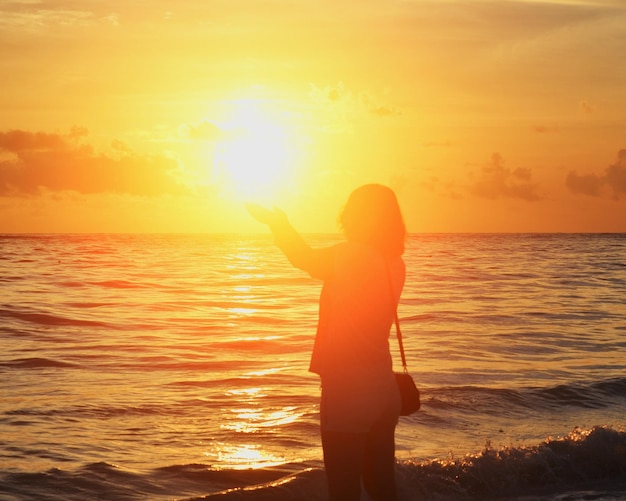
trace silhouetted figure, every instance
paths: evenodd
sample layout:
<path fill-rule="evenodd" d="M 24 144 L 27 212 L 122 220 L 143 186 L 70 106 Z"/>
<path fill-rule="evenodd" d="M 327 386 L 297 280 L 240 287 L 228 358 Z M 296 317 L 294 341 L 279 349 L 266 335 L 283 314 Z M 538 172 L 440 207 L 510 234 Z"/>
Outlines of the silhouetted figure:
<path fill-rule="evenodd" d="M 359 501 L 362 481 L 369 496 L 376 501 L 393 501 L 397 499 L 395 476 L 395 450 L 394 435 L 400 409 L 400 398 L 393 372 L 388 339 L 395 309 L 405 281 L 405 267 L 401 256 L 404 252 L 405 226 L 396 197 L 392 190 L 382 185 L 370 184 L 359 187 L 351 194 L 339 219 L 346 241 L 326 248 L 311 248 L 291 226 L 284 213 L 276 209 L 270 210 L 254 205 L 248 205 L 248 209 L 254 218 L 269 226 L 279 247 L 294 266 L 323 281 L 320 303 L 318 326 L 309 370 L 320 375 L 322 384 L 320 412 L 322 442 L 330 501 Z"/>

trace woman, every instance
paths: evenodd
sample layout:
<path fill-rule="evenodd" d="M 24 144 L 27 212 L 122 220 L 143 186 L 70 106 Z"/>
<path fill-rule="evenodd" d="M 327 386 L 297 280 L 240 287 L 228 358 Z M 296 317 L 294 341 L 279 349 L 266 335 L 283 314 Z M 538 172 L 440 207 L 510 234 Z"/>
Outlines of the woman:
<path fill-rule="evenodd" d="M 265 209 L 255 205 L 248 205 L 249 212 L 259 221 L 268 225 L 274 235 L 276 243 L 294 266 L 323 281 L 320 303 L 318 326 L 310 366 L 311 371 L 319 374 L 322 386 L 320 412 L 322 444 L 330 501 L 360 500 L 361 480 L 369 496 L 376 501 L 396 501 L 394 433 L 400 409 L 400 398 L 393 372 L 388 337 L 405 278 L 405 268 L 402 258 L 406 229 L 396 197 L 391 189 L 375 183 L 358 187 L 349 197 L 339 219 L 346 241 L 326 248 L 312 249 L 292 227 L 282 211 Z"/>

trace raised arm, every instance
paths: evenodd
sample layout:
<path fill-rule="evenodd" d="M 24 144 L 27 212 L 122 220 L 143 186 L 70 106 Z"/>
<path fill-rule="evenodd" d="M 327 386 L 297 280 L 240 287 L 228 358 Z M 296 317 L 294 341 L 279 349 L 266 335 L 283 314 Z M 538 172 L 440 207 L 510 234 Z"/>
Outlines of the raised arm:
<path fill-rule="evenodd" d="M 332 248 L 314 249 L 308 245 L 296 230 L 291 226 L 285 213 L 278 208 L 268 209 L 257 204 L 247 203 L 246 207 L 249 213 L 258 221 L 268 226 L 274 236 L 276 245 L 281 249 L 293 266 L 305 271 L 315 278 L 327 280 L 332 276 L 333 269 Z"/>

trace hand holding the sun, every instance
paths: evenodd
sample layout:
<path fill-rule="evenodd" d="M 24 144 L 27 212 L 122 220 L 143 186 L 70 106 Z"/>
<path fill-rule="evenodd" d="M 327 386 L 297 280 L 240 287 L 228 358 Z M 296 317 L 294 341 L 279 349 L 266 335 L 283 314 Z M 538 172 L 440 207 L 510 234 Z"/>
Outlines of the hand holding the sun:
<path fill-rule="evenodd" d="M 278 225 L 287 221 L 286 214 L 281 210 L 275 207 L 269 209 L 255 203 L 246 203 L 245 206 L 252 217 L 258 221 L 271 227 Z"/>

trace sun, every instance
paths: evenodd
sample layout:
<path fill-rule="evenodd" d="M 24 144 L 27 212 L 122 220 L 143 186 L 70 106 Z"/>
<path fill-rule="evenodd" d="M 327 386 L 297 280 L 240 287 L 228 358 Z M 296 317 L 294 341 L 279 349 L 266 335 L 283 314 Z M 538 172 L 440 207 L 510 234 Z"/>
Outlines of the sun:
<path fill-rule="evenodd" d="M 238 99 L 232 103 L 232 108 L 226 119 L 217 124 L 223 132 L 222 137 L 215 147 L 213 164 L 218 183 L 229 195 L 241 200 L 264 202 L 274 200 L 279 193 L 289 188 L 293 181 L 297 151 L 293 128 L 276 109 L 270 109 L 267 102 L 256 99 Z"/>

